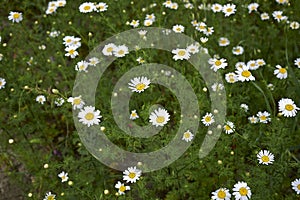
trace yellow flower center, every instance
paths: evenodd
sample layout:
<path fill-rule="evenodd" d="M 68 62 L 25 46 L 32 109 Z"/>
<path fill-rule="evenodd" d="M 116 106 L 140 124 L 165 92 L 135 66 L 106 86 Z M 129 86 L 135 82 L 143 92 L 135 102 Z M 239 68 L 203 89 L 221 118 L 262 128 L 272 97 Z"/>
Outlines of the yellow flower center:
<path fill-rule="evenodd" d="M 242 76 L 247 78 L 251 76 L 251 72 L 247 70 L 243 71 L 241 74 Z"/>
<path fill-rule="evenodd" d="M 277 18 L 280 19 L 282 18 L 282 15 L 277 15 Z"/>
<path fill-rule="evenodd" d="M 113 51 L 113 47 L 108 47 L 107 50 L 108 54 L 109 53 Z"/>
<path fill-rule="evenodd" d="M 71 49 L 69 52 L 70 54 L 74 54 L 75 50 Z"/>
<path fill-rule="evenodd" d="M 298 190 L 300 190 L 300 184 L 298 184 L 297 187 Z"/>
<path fill-rule="evenodd" d="M 1 82 L 3 81 L 0 81 L 0 85 L 1 87 L 3 83 Z"/>
<path fill-rule="evenodd" d="M 43 100 L 43 98 L 39 98 L 39 102 L 42 102 Z"/>
<path fill-rule="evenodd" d="M 286 104 L 285 107 L 286 110 L 290 111 L 294 110 L 294 106 L 290 104 Z"/>
<path fill-rule="evenodd" d="M 124 53 L 124 51 L 123 50 L 119 50 L 118 53 L 119 55 L 123 55 Z"/>
<path fill-rule="evenodd" d="M 162 116 L 158 116 L 156 119 L 156 122 L 159 123 L 163 123 L 165 120 L 166 119 Z"/>
<path fill-rule="evenodd" d="M 88 113 L 85 115 L 85 119 L 88 120 L 92 120 L 94 118 L 94 114 L 92 113 Z"/>
<path fill-rule="evenodd" d="M 49 197 L 48 195 L 47 200 L 55 200 L 54 196 L 52 195 L 50 196 Z"/>
<path fill-rule="evenodd" d="M 81 103 L 81 99 L 77 98 L 78 99 L 74 99 L 73 102 L 74 105 L 79 105 Z"/>
<path fill-rule="evenodd" d="M 139 83 L 136 85 L 136 89 L 139 91 L 143 90 L 146 86 L 144 83 Z"/>
<path fill-rule="evenodd" d="M 251 63 L 250 65 L 251 67 L 255 67 L 257 65 L 255 63 Z"/>
<path fill-rule="evenodd" d="M 233 11 L 233 9 L 231 8 L 227 8 L 226 12 L 227 11 L 229 13 Z"/>
<path fill-rule="evenodd" d="M 136 117 L 138 115 L 136 113 L 132 113 L 131 115 L 132 117 Z"/>
<path fill-rule="evenodd" d="M 264 116 L 260 116 L 260 119 L 264 121 L 268 118 L 267 117 L 263 115 Z"/>
<path fill-rule="evenodd" d="M 21 16 L 20 15 L 19 13 L 15 13 L 14 15 L 13 13 L 13 18 L 16 19 L 17 19 Z"/>
<path fill-rule="evenodd" d="M 67 43 L 71 43 L 72 40 L 71 39 L 67 39 L 66 42 Z"/>
<path fill-rule="evenodd" d="M 66 179 L 66 176 L 62 176 L 61 178 L 62 180 Z"/>
<path fill-rule="evenodd" d="M 219 66 L 223 63 L 219 60 L 216 60 L 215 63 L 216 66 Z"/>
<path fill-rule="evenodd" d="M 261 157 L 261 160 L 266 163 L 270 161 L 269 157 L 265 155 Z"/>
<path fill-rule="evenodd" d="M 82 9 L 86 10 L 86 11 L 91 9 L 91 7 L 90 6 L 86 6 Z"/>
<path fill-rule="evenodd" d="M 281 74 L 285 74 L 287 70 L 284 68 L 280 68 L 279 71 Z"/>
<path fill-rule="evenodd" d="M 244 187 L 242 187 L 239 189 L 239 193 L 242 195 L 240 196 L 246 196 L 248 194 L 248 190 Z"/>
<path fill-rule="evenodd" d="M 145 22 L 147 23 L 144 25 L 149 26 L 151 25 L 151 22 Z"/>
<path fill-rule="evenodd" d="M 79 68 L 81 70 L 82 70 L 86 67 L 84 65 L 80 65 Z"/>
<path fill-rule="evenodd" d="M 181 31 L 181 28 L 178 27 L 176 30 L 179 32 Z"/>
<path fill-rule="evenodd" d="M 231 130 L 231 127 L 229 125 L 225 125 L 224 129 L 225 127 L 225 131 L 226 129 L 227 131 Z"/>
<path fill-rule="evenodd" d="M 218 190 L 220 191 L 217 193 L 218 198 L 223 199 L 226 197 L 226 193 L 222 190 Z"/>
<path fill-rule="evenodd" d="M 184 135 L 185 138 L 190 138 L 190 133 L 189 132 L 185 132 Z"/>
<path fill-rule="evenodd" d="M 178 53 L 179 56 L 183 56 L 187 53 L 183 50 L 180 50 Z"/>
<path fill-rule="evenodd" d="M 99 6 L 100 10 L 103 10 L 104 8 L 104 6 Z"/>
<path fill-rule="evenodd" d="M 210 116 L 206 116 L 208 117 L 205 117 L 205 122 L 210 122 L 211 121 L 211 117 Z"/>
<path fill-rule="evenodd" d="M 124 192 L 126 189 L 127 188 L 123 185 L 121 185 L 119 189 L 121 192 Z"/>
<path fill-rule="evenodd" d="M 132 179 L 135 178 L 136 174 L 134 172 L 130 172 L 128 176 L 130 176 L 128 177 Z"/>

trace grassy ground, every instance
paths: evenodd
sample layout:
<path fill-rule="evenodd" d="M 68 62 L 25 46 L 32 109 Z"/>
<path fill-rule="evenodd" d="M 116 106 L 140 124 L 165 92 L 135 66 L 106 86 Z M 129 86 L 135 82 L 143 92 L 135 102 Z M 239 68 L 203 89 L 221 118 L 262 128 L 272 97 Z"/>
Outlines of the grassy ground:
<path fill-rule="evenodd" d="M 274 0 L 267 1 L 233 0 L 178 1 L 170 8 L 167 1 L 134 1 L 120 0 L 104 1 L 108 6 L 106 11 L 82 13 L 79 8 L 85 1 L 69 1 L 50 15 L 49 1 L 14 1 L 2 0 L 0 4 L 1 11 L 0 76 L 0 155 L 1 173 L 6 176 L 0 179 L 2 183 L 9 177 L 16 190 L 11 191 L 25 199 L 44 199 L 50 191 L 58 199 L 210 199 L 219 188 L 228 188 L 232 199 L 238 199 L 233 193 L 234 185 L 239 181 L 246 182 L 252 193 L 251 199 L 296 199 L 300 197 L 300 181 L 297 189 L 293 189 L 291 183 L 300 177 L 300 136 L 298 107 L 300 107 L 300 61 L 295 61 L 300 55 L 299 28 L 297 24 L 300 20 L 300 4 L 295 0 L 281 4 Z M 68 99 L 80 95 L 74 84 L 76 79 L 89 76 L 94 77 L 84 82 L 87 86 L 82 92 L 90 93 L 93 80 L 98 78 L 99 72 L 103 73 L 97 86 L 95 99 L 83 99 L 89 106 L 95 101 L 95 109 L 101 111 L 102 118 L 99 125 L 94 124 L 90 130 L 100 130 L 117 146 L 127 151 L 139 153 L 159 150 L 178 137 L 181 142 L 174 151 L 181 148 L 182 144 L 191 146 L 169 165 L 156 171 L 147 169 L 143 162 L 135 165 L 143 171 L 140 180 L 130 184 L 123 180 L 123 169 L 119 171 L 117 166 L 130 167 L 127 160 L 121 160 L 107 167 L 94 157 L 104 156 L 108 159 L 116 155 L 103 148 L 104 154 L 94 153 L 79 136 L 86 136 L 79 130 L 88 127 L 78 121 L 77 115 L 80 109 L 74 110 Z M 170 35 L 161 34 L 162 39 L 153 45 L 170 45 L 170 50 L 149 48 L 134 50 L 122 57 L 102 55 L 103 41 L 124 31 L 133 29 L 134 20 L 139 20 L 138 28 L 145 28 L 144 21 L 152 15 L 152 25 L 148 26 L 170 29 Z M 190 83 L 196 102 L 188 95 L 182 102 L 170 88 L 181 91 L 190 89 L 181 85 L 173 72 L 166 70 L 146 70 L 139 75 L 131 75 L 138 72 L 134 67 L 140 65 L 142 59 L 147 63 L 165 64 L 178 72 Z M 172 51 L 177 48 L 185 48 L 183 39 L 171 41 L 171 35 L 178 36 L 172 29 L 176 25 L 183 25 L 185 35 L 197 42 L 201 46 L 199 54 L 191 54 L 190 59 L 176 60 Z M 226 78 L 231 71 L 236 77 L 238 69 L 236 63 L 243 62 L 246 66 L 262 58 L 265 63 L 255 69 L 245 70 L 251 73 L 255 80 L 230 82 Z M 149 115 L 159 104 L 170 113 L 170 120 L 159 130 L 149 122 Z M 133 92 L 128 88 L 129 79 L 143 75 L 151 79 L 151 85 L 141 93 Z M 79 61 L 85 60 L 98 44 L 102 47 L 94 55 L 101 61 L 96 67 L 88 66 L 88 72 L 75 70 Z M 76 49 L 79 55 L 74 58 L 66 55 L 64 36 L 80 37 L 81 46 Z M 121 98 L 123 94 L 131 94 L 127 112 L 114 114 L 112 107 L 113 98 Z M 132 137 L 124 132 L 136 125 L 142 126 L 137 133 L 144 134 L 146 126 L 160 133 L 148 138 Z M 207 135 L 218 139 L 207 156 L 199 158 L 199 151 Z M 206 50 L 212 59 L 225 58 L 227 66 L 215 72 L 203 55 Z M 210 6 L 216 3 L 236 5 L 236 11 L 229 16 L 225 16 L 227 12 L 213 12 Z M 189 143 L 181 140 L 184 124 L 195 122 L 199 123 L 198 127 L 187 125 L 196 136 Z M 294 113 L 289 118 L 283 114 L 288 110 L 280 110 L 279 101 L 283 99 L 291 99 Z M 260 162 L 257 156 L 261 150 L 269 150 L 275 159 L 266 165 Z M 265 111 L 269 113 L 270 121 L 262 118 L 256 123 L 251 123 L 249 117 Z M 206 113 L 212 113 L 217 121 L 207 127 L 201 120 Z M 121 196 L 115 186 L 119 180 L 131 189 Z M 14 22 L 8 18 L 11 11 L 22 13 L 22 20 Z M 277 65 L 282 66 L 281 72 L 287 72 L 287 77 L 281 79 L 274 75 Z M 148 30 L 147 41 L 137 34 L 141 44 L 151 45 L 151 36 Z M 225 124 L 229 121 L 234 124 L 233 133 L 226 134 Z M 198 105 L 190 114 L 180 109 L 183 104 L 187 110 L 194 103 Z M 199 57 L 201 61 L 201 73 L 192 65 Z M 136 120 L 129 120 L 131 110 L 136 110 L 139 116 Z M 117 45 L 124 44 L 133 49 L 128 43 L 134 35 L 130 35 Z M 68 173 L 68 180 L 63 182 L 58 175 L 63 171 Z M 212 83 L 221 83 L 223 87 L 217 91 L 212 90 Z M 247 5 L 257 2 L 259 7 L 250 12 Z M 219 41 L 223 36 L 231 42 L 227 46 Z M 243 52 L 238 55 L 232 50 L 241 45 Z M 5 197 L 10 191 L 4 191 L 3 199 L 16 199 L 19 197 Z M 46 98 L 43 104 L 35 99 L 40 95 Z M 176 79 L 168 86 L 157 83 Z M 103 64 L 116 58 L 104 71 Z M 213 101 L 219 98 L 218 92 L 225 96 L 220 102 Z M 273 17 L 274 11 L 283 11 L 282 15 Z M 270 19 L 262 20 L 262 13 L 267 13 Z M 123 128 L 118 124 L 117 117 L 122 117 Z M 126 81 L 117 88 L 118 82 L 123 77 Z M 206 23 L 206 27 L 201 29 L 200 22 Z M 218 81 L 207 77 L 222 77 Z M 58 99 L 65 101 L 62 105 L 57 104 Z M 240 80 L 246 77 L 239 75 Z M 240 104 L 246 104 L 246 109 Z"/>

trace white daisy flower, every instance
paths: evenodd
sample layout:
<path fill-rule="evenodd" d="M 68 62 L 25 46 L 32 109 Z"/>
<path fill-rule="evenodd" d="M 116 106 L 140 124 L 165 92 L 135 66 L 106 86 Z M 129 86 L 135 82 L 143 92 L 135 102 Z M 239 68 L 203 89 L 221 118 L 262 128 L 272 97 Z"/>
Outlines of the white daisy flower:
<path fill-rule="evenodd" d="M 294 30 L 296 30 L 300 28 L 300 26 L 299 22 L 295 21 L 292 21 L 290 24 L 290 28 Z"/>
<path fill-rule="evenodd" d="M 102 51 L 103 55 L 108 56 L 112 56 L 114 51 L 118 48 L 117 47 L 115 44 L 111 43 L 110 43 L 106 45 L 105 45 Z"/>
<path fill-rule="evenodd" d="M 185 28 L 184 26 L 176 24 L 176 25 L 173 26 L 172 30 L 176 33 L 183 33 Z"/>
<path fill-rule="evenodd" d="M 141 93 L 142 92 L 146 89 L 149 88 L 150 83 L 151 83 L 150 79 L 146 78 L 148 77 L 136 77 L 132 79 L 130 83 L 128 83 L 129 87 L 132 91 L 133 92 Z"/>
<path fill-rule="evenodd" d="M 185 142 L 189 142 L 194 138 L 194 134 L 192 133 L 191 132 L 191 131 L 187 130 L 187 131 L 183 133 L 182 141 L 183 140 L 187 141 Z"/>
<path fill-rule="evenodd" d="M 140 117 L 138 115 L 136 111 L 137 110 L 132 110 L 130 116 L 131 121 L 132 120 L 134 120 Z"/>
<path fill-rule="evenodd" d="M 254 81 L 255 79 L 255 78 L 249 70 L 249 67 L 247 66 L 243 66 L 242 68 L 238 68 L 238 71 L 237 69 L 236 73 L 238 77 L 238 80 L 242 82 L 247 81 Z"/>
<path fill-rule="evenodd" d="M 235 64 L 235 68 L 238 69 L 243 69 L 241 68 L 248 66 L 244 63 L 246 62 L 238 62 Z M 247 62 L 247 64 L 248 64 L 248 63 Z"/>
<path fill-rule="evenodd" d="M 5 88 L 6 82 L 6 80 L 5 79 L 0 77 L 0 89 Z"/>
<path fill-rule="evenodd" d="M 298 194 L 300 194 L 300 179 L 295 179 L 292 183 L 291 181 L 292 189 Z"/>
<path fill-rule="evenodd" d="M 226 188 L 221 188 L 217 190 L 213 192 L 212 193 L 212 197 L 210 197 L 214 200 L 230 200 L 231 196 L 231 195 L 228 189 Z"/>
<path fill-rule="evenodd" d="M 244 48 L 241 46 L 235 46 L 237 47 L 233 47 L 232 52 L 234 55 L 242 55 L 244 52 Z"/>
<path fill-rule="evenodd" d="M 99 59 L 95 57 L 93 57 L 89 59 L 89 63 L 88 64 L 92 66 L 96 66 L 99 62 L 100 63 Z"/>
<path fill-rule="evenodd" d="M 69 173 L 66 173 L 63 171 L 57 175 L 59 176 L 57 177 L 61 178 L 61 182 L 64 182 L 68 180 L 69 179 L 68 174 Z"/>
<path fill-rule="evenodd" d="M 298 67 L 299 69 L 300 67 L 300 58 L 298 58 L 294 60 L 294 65 Z"/>
<path fill-rule="evenodd" d="M 254 116 L 250 116 L 249 118 L 248 116 L 248 121 L 249 119 L 250 123 L 254 124 L 258 122 L 260 120 L 258 118 Z"/>
<path fill-rule="evenodd" d="M 251 60 L 247 62 L 247 66 L 249 69 L 250 70 L 255 70 L 259 68 L 259 66 L 257 62 L 255 61 L 257 60 Z"/>
<path fill-rule="evenodd" d="M 256 64 L 260 67 L 265 65 L 267 63 L 263 60 L 265 59 L 257 59 L 256 62 Z"/>
<path fill-rule="evenodd" d="M 203 44 L 207 42 L 208 40 L 208 38 L 206 37 L 200 37 L 201 44 L 202 42 Z"/>
<path fill-rule="evenodd" d="M 46 12 L 45 12 L 47 15 L 55 13 L 58 7 L 56 6 L 48 6 Z"/>
<path fill-rule="evenodd" d="M 211 66 L 212 64 L 211 69 L 213 69 L 215 72 L 220 69 L 224 69 L 228 64 L 227 65 L 226 59 L 222 58 L 219 59 L 215 58 L 210 58 L 208 61 L 208 62 Z"/>
<path fill-rule="evenodd" d="M 260 14 L 261 20 L 265 21 L 263 20 L 269 20 L 270 19 L 269 14 L 264 12 L 263 14 L 262 12 L 261 16 Z"/>
<path fill-rule="evenodd" d="M 146 14 L 145 20 L 152 20 L 150 21 L 155 22 L 156 18 L 153 12 L 152 14 L 148 15 L 150 14 Z"/>
<path fill-rule="evenodd" d="M 234 4 L 227 4 L 223 6 L 222 11 L 225 15 L 225 17 L 227 17 L 235 13 L 236 11 L 236 5 Z"/>
<path fill-rule="evenodd" d="M 74 58 L 79 55 L 78 52 L 77 52 L 75 47 L 71 46 L 70 47 L 66 47 L 65 50 L 67 53 L 66 52 L 65 56 L 70 56 L 68 57 Z"/>
<path fill-rule="evenodd" d="M 172 50 L 172 53 L 176 55 L 173 56 L 173 58 L 175 61 L 180 60 L 185 60 L 183 59 L 188 60 L 190 57 L 190 53 L 185 49 L 177 49 L 179 48 Z"/>
<path fill-rule="evenodd" d="M 267 150 L 262 150 L 257 154 L 257 158 L 259 162 L 259 164 L 263 164 L 265 165 L 272 164 L 274 161 L 274 155 Z"/>
<path fill-rule="evenodd" d="M 153 23 L 153 21 L 148 19 L 147 19 L 145 20 L 144 21 L 144 26 L 146 26 L 147 27 L 152 25 Z"/>
<path fill-rule="evenodd" d="M 259 6 L 259 4 L 257 3 L 250 3 L 248 6 L 248 8 L 249 14 L 254 11 L 258 11 L 257 10 Z"/>
<path fill-rule="evenodd" d="M 36 101 L 41 104 L 44 104 L 45 100 L 46 102 L 46 97 L 43 95 L 39 95 L 36 97 Z"/>
<path fill-rule="evenodd" d="M 86 103 L 82 100 L 81 95 L 80 96 L 74 97 L 69 97 L 67 100 L 68 103 L 69 101 L 72 105 L 74 110 L 77 109 L 82 109 L 85 104 Z"/>
<path fill-rule="evenodd" d="M 126 186 L 122 183 L 121 183 L 119 180 L 115 186 L 116 189 L 118 189 L 118 193 L 121 195 L 125 194 L 125 193 L 126 190 L 130 190 L 130 186 Z"/>
<path fill-rule="evenodd" d="M 89 63 L 85 61 L 80 61 L 76 64 L 75 69 L 75 70 L 81 72 L 81 71 L 88 72 L 87 69 L 89 65 Z"/>
<path fill-rule="evenodd" d="M 133 20 L 130 22 L 130 27 L 131 25 L 134 29 L 135 28 L 139 26 L 139 20 Z"/>
<path fill-rule="evenodd" d="M 203 22 L 201 22 L 197 24 L 196 29 L 197 31 L 201 32 L 205 32 L 206 30 L 207 25 Z"/>
<path fill-rule="evenodd" d="M 249 186 L 248 186 L 246 182 L 240 182 L 240 181 L 234 185 L 233 192 L 234 190 L 233 195 L 234 195 L 236 200 L 247 200 L 251 198 L 251 190 Z"/>
<path fill-rule="evenodd" d="M 157 127 L 159 126 L 163 126 L 167 124 L 167 123 L 170 119 L 170 116 L 167 110 L 165 109 L 159 108 L 155 110 L 150 114 L 149 121 L 153 125 Z"/>
<path fill-rule="evenodd" d="M 202 122 L 205 126 L 209 126 L 213 123 L 215 122 L 214 117 L 212 114 L 213 113 L 205 113 L 207 114 L 203 116 L 201 120 Z"/>
<path fill-rule="evenodd" d="M 134 183 L 138 180 L 139 180 L 140 177 L 142 173 L 142 171 L 136 168 L 136 166 L 132 167 L 130 167 L 122 173 L 124 174 L 123 176 L 123 180 L 127 182 Z"/>
<path fill-rule="evenodd" d="M 209 27 L 202 32 L 207 36 L 209 36 L 213 34 L 214 32 L 214 27 Z"/>
<path fill-rule="evenodd" d="M 224 85 L 221 83 L 214 83 L 211 87 L 214 92 L 220 91 L 224 89 Z"/>
<path fill-rule="evenodd" d="M 240 108 L 244 110 L 246 112 L 248 112 L 249 108 L 250 107 L 246 104 L 242 103 L 240 106 Z"/>
<path fill-rule="evenodd" d="M 108 5 L 106 3 L 102 2 L 101 2 L 95 5 L 95 11 L 98 12 L 102 12 L 107 11 Z"/>
<path fill-rule="evenodd" d="M 66 0 L 57 0 L 57 6 L 60 7 L 64 7 L 66 4 Z"/>
<path fill-rule="evenodd" d="M 235 126 L 233 122 L 229 121 L 227 121 L 223 127 L 224 130 L 226 134 L 230 134 L 234 132 L 235 130 Z"/>
<path fill-rule="evenodd" d="M 288 19 L 288 17 L 286 16 L 281 15 L 283 14 L 283 11 L 274 11 L 272 14 L 273 18 L 278 22 L 280 22 Z"/>
<path fill-rule="evenodd" d="M 89 127 L 95 124 L 98 125 L 100 121 L 99 117 L 100 118 L 102 118 L 102 117 L 99 110 L 95 110 L 95 107 L 91 106 L 85 106 L 78 114 L 79 122 L 83 123 L 83 124 L 88 126 Z"/>
<path fill-rule="evenodd" d="M 79 11 L 82 13 L 88 13 L 92 12 L 96 9 L 94 3 L 88 2 L 84 2 L 86 3 L 82 3 L 79 7 Z"/>
<path fill-rule="evenodd" d="M 23 13 L 19 12 L 10 11 L 8 18 L 10 20 L 14 23 L 15 22 L 19 23 L 20 22 L 23 20 L 22 14 Z"/>
<path fill-rule="evenodd" d="M 127 54 L 129 54 L 128 47 L 125 45 L 119 45 L 121 46 L 117 46 L 113 51 L 114 56 L 119 57 L 123 57 Z"/>
<path fill-rule="evenodd" d="M 300 109 L 297 107 L 292 99 L 284 98 L 283 98 L 278 102 L 279 110 L 283 115 L 285 117 L 295 117 L 297 113 L 297 109 L 298 110 Z"/>
<path fill-rule="evenodd" d="M 47 192 L 43 200 L 55 200 L 56 195 L 51 193 L 52 192 L 48 192 L 48 194 Z"/>
<path fill-rule="evenodd" d="M 211 9 L 214 13 L 219 12 L 221 12 L 223 8 L 221 4 L 215 3 L 211 5 Z"/>
<path fill-rule="evenodd" d="M 177 10 L 178 8 L 178 3 L 174 2 L 171 4 L 171 5 L 170 9 Z"/>
<path fill-rule="evenodd" d="M 263 123 L 267 123 L 271 121 L 271 118 L 269 117 L 270 115 L 271 114 L 266 111 L 262 112 L 260 110 L 257 114 L 258 119 L 259 117 L 259 122 Z"/>
<path fill-rule="evenodd" d="M 289 76 L 288 75 L 286 68 L 282 68 L 280 65 L 276 65 L 277 70 L 276 68 L 274 71 L 274 76 L 275 74 L 277 78 L 281 79 L 285 79 Z"/>
<path fill-rule="evenodd" d="M 65 101 L 63 98 L 59 97 L 60 98 L 56 98 L 54 102 L 57 107 L 58 105 L 58 107 L 63 105 Z"/>
<path fill-rule="evenodd" d="M 224 37 L 220 37 L 218 41 L 219 46 L 228 46 L 230 43 L 229 39 Z"/>
<path fill-rule="evenodd" d="M 172 4 L 172 1 L 168 0 L 162 4 L 167 8 L 171 8 Z"/>
<path fill-rule="evenodd" d="M 236 74 L 232 72 L 228 72 L 230 73 L 225 74 L 225 80 L 229 83 L 234 83 L 238 81 L 238 78 Z"/>
<path fill-rule="evenodd" d="M 275 1 L 279 4 L 286 4 L 290 1 L 288 0 L 277 0 Z"/>
<path fill-rule="evenodd" d="M 195 54 L 199 52 L 199 44 L 192 44 L 188 46 L 187 46 L 186 50 L 190 53 L 193 54 Z"/>

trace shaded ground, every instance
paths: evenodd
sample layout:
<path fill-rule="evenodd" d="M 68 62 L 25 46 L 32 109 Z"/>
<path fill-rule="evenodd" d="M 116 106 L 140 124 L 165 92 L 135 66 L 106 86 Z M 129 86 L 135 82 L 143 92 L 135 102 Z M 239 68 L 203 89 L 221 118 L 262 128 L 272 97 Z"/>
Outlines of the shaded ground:
<path fill-rule="evenodd" d="M 15 186 L 16 185 L 12 183 L 7 175 L 1 170 L 0 173 L 0 200 L 22 200 L 24 199 L 23 196 L 21 189 Z"/>

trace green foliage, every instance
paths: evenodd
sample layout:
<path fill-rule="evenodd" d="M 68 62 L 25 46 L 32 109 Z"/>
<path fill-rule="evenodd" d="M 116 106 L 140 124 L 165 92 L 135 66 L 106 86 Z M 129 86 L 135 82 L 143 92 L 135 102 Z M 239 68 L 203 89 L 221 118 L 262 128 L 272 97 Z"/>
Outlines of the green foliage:
<path fill-rule="evenodd" d="M 0 63 L 0 78 L 5 78 L 7 84 L 0 91 L 1 104 L 0 109 L 0 166 L 21 190 L 25 199 L 43 199 L 46 193 L 50 191 L 55 194 L 57 199 L 163 199 L 167 200 L 194 199 L 209 199 L 212 192 L 222 187 L 232 190 L 234 184 L 244 180 L 252 190 L 252 199 L 295 199 L 300 197 L 291 189 L 291 182 L 300 176 L 300 131 L 299 116 L 288 118 L 279 115 L 278 102 L 281 98 L 291 98 L 300 107 L 300 71 L 294 64 L 294 60 L 300 57 L 299 29 L 293 31 L 286 22 L 276 22 L 272 17 L 272 12 L 281 9 L 290 21 L 300 21 L 300 4 L 291 0 L 288 5 L 278 5 L 275 1 L 257 0 L 260 6 L 257 12 L 248 13 L 247 5 L 253 1 L 230 1 L 237 5 L 237 13 L 226 18 L 223 14 L 197 8 L 201 4 L 207 5 L 217 2 L 208 0 L 198 1 L 190 1 L 195 7 L 187 10 L 184 6 L 184 1 L 178 1 L 179 7 L 177 11 L 163 7 L 163 1 L 132 1 L 122 0 L 106 1 L 109 9 L 105 12 L 79 13 L 78 6 L 85 1 L 68 1 L 65 7 L 60 8 L 52 15 L 45 14 L 49 2 L 44 0 L 12 2 L 7 0 L 1 0 L 0 5 L 2 9 L 0 15 L 1 19 L 0 34 L 2 38 L 0 52 L 4 56 Z M 205 158 L 199 159 L 199 151 L 205 135 L 209 129 L 200 122 L 200 126 L 190 148 L 177 160 L 167 167 L 157 171 L 143 174 L 138 182 L 130 185 L 131 190 L 120 196 L 116 196 L 115 183 L 123 178 L 123 174 L 102 164 L 91 155 L 81 142 L 73 122 L 72 105 L 66 101 L 72 94 L 74 81 L 78 72 L 74 70 L 76 63 L 85 58 L 94 47 L 113 35 L 133 28 L 125 23 L 134 19 L 140 21 L 141 27 L 146 14 L 153 14 L 157 17 L 153 26 L 171 29 L 176 24 L 182 24 L 185 28 L 185 34 L 200 42 L 200 37 L 205 37 L 191 25 L 191 20 L 203 21 L 210 27 L 214 27 L 214 32 L 206 43 L 200 43 L 203 47 L 207 48 L 211 56 L 217 55 L 227 59 L 228 67 L 218 71 L 224 77 L 226 73 L 235 71 L 235 63 L 263 58 L 267 64 L 252 73 L 257 80 L 250 82 L 224 83 L 227 96 L 227 112 L 226 119 L 233 122 L 236 128 L 235 132 L 230 135 L 223 132 L 215 147 Z M 209 93 L 204 91 L 203 87 L 209 87 L 195 69 L 185 61 L 174 61 L 170 52 L 147 49 L 141 49 L 115 61 L 111 65 L 104 73 L 97 89 L 96 106 L 104 117 L 100 125 L 105 128 L 105 133 L 112 142 L 124 149 L 133 152 L 150 152 L 161 148 L 172 140 L 180 124 L 180 106 L 175 95 L 167 88 L 157 85 L 151 85 L 144 93 L 132 95 L 129 109 L 138 111 L 140 118 L 134 122 L 139 125 L 149 125 L 149 110 L 153 104 L 164 105 L 171 115 L 171 120 L 156 136 L 149 138 L 132 138 L 124 133 L 116 124 L 112 115 L 110 103 L 114 86 L 120 77 L 138 63 L 136 59 L 141 56 L 147 63 L 158 63 L 170 66 L 182 73 L 192 86 L 199 101 L 200 119 L 207 112 L 211 112 L 210 107 Z M 78 50 L 79 56 L 74 59 L 65 56 L 63 38 L 68 35 L 81 38 L 81 46 Z M 264 148 L 275 154 L 275 162 L 269 166 L 258 164 L 256 154 Z M 248 117 L 265 110 L 271 113 L 271 123 L 250 124 Z M 288 79 L 279 80 L 273 73 L 277 64 L 288 69 Z M 12 23 L 7 17 L 10 11 L 18 11 L 23 13 L 23 20 L 19 23 Z M 238 56 L 232 54 L 232 48 L 238 45 L 244 46 L 245 52 Z M 231 41 L 228 47 L 220 47 L 217 40 L 221 37 L 226 37 Z M 69 181 L 62 183 L 58 175 L 62 170 L 69 174 Z M 39 95 L 44 95 L 47 99 L 43 106 L 34 100 Z M 259 15 L 263 12 L 269 13 L 271 19 L 263 22 Z M 54 102 L 59 97 L 64 99 L 65 103 L 59 108 Z M 243 102 L 249 106 L 249 111 L 245 112 L 239 107 Z M 48 35 L 55 30 L 60 32 L 60 36 L 53 38 Z M 224 6 L 228 1 L 220 0 L 216 1 Z M 273 90 L 267 85 L 273 83 Z M 105 194 L 104 190 L 109 190 L 109 194 Z M 33 197 L 28 197 L 28 193 L 32 193 Z M 41 49 L 44 44 L 46 49 Z"/>

